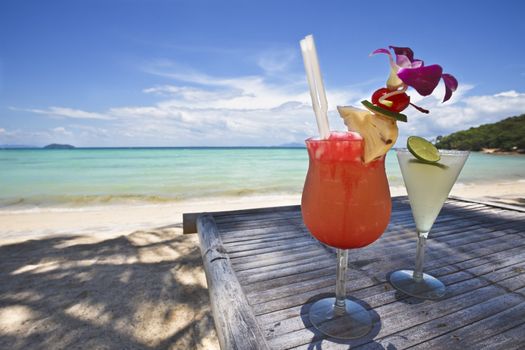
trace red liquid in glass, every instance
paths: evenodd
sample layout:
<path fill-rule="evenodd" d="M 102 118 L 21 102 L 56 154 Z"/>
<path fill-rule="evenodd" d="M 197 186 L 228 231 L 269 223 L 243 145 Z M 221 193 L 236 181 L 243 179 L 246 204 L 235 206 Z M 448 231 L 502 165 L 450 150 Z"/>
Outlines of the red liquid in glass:
<path fill-rule="evenodd" d="M 364 146 L 362 137 L 358 133 L 349 132 L 347 133 L 332 133 L 328 140 L 320 140 L 308 139 L 306 143 L 309 157 L 309 165 L 302 196 L 302 213 L 305 224 L 313 236 L 323 243 L 339 249 L 359 248 L 370 244 L 379 238 L 386 228 L 390 219 L 391 207 L 390 193 L 384 165 L 385 156 L 368 164 L 364 164 L 361 158 Z"/>

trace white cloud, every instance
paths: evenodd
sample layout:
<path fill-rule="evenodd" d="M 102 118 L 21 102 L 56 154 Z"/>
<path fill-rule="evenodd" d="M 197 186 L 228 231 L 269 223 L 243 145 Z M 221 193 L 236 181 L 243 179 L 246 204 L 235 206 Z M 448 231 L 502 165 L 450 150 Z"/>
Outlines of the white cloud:
<path fill-rule="evenodd" d="M 39 145 L 47 143 L 51 140 L 51 135 L 49 131 L 30 131 L 18 129 L 10 130 L 3 129 L 3 132 L 0 132 L 0 143 L 13 144 Z"/>
<path fill-rule="evenodd" d="M 517 92 L 513 90 L 510 91 L 502 92 L 495 95 L 493 96 L 500 97 L 520 97 L 520 94 Z"/>
<path fill-rule="evenodd" d="M 83 110 L 75 109 L 64 107 L 50 107 L 46 109 L 23 109 L 12 107 L 11 106 L 11 110 L 19 111 L 23 111 L 47 115 L 53 117 L 69 118 L 76 119 L 95 119 L 104 120 L 113 119 L 109 116 L 104 114 L 84 111 Z"/>
<path fill-rule="evenodd" d="M 288 67 L 297 57 L 297 50 L 289 49 L 274 50 L 263 52 L 257 59 L 257 63 L 266 73 L 270 74 L 274 74 L 278 73 L 285 72 Z"/>
<path fill-rule="evenodd" d="M 73 134 L 72 132 L 63 127 L 56 127 L 52 129 L 52 132 L 57 135 L 66 136 L 72 136 Z"/>
<path fill-rule="evenodd" d="M 52 143 L 68 143 L 77 146 L 114 146 L 119 144 L 110 143 L 112 140 L 110 136 L 118 134 L 117 130 L 110 132 L 106 129 L 83 125 L 73 124 L 65 126 L 59 126 L 46 129 L 41 131 L 37 130 L 25 130 L 21 129 L 7 130 L 0 132 L 0 144 L 22 144 L 39 146 L 43 146 Z"/>
<path fill-rule="evenodd" d="M 161 86 L 157 86 L 150 88 L 144 89 L 143 92 L 151 94 L 155 94 L 168 97 L 175 98 L 192 103 L 199 102 L 199 101 L 206 102 L 222 99 L 233 98 L 242 92 L 238 89 L 233 88 L 227 89 L 203 90 L 204 89 L 182 86 L 165 85 Z"/>

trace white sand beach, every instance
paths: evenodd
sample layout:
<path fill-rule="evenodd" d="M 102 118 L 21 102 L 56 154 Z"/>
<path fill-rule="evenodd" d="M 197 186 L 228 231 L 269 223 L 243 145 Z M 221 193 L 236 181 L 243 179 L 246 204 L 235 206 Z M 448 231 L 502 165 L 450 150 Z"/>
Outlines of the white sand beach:
<path fill-rule="evenodd" d="M 201 260 L 197 235 L 182 235 L 182 214 L 186 212 L 204 212 L 299 204 L 301 195 L 222 198 L 157 205 L 91 207 L 68 209 L 0 210 L 0 348 L 46 348 L 61 349 L 80 348 L 218 349 Z M 511 183 L 466 185 L 456 185 L 451 194 L 456 196 L 489 200 L 518 205 L 525 201 L 525 181 Z M 404 195 L 404 188 L 392 188 L 392 195 Z"/>

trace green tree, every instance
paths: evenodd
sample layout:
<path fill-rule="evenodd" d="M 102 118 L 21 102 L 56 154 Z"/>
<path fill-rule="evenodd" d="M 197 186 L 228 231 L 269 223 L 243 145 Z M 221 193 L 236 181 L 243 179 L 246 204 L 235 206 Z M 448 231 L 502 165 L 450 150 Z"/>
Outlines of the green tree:
<path fill-rule="evenodd" d="M 446 136 L 438 136 L 435 144 L 437 148 L 446 149 L 454 149 L 478 151 L 484 148 L 497 148 L 504 151 L 520 150 L 525 151 L 525 114 L 508 118 L 492 124 L 487 124 L 476 127 L 472 127 L 467 130 L 459 131 Z"/>

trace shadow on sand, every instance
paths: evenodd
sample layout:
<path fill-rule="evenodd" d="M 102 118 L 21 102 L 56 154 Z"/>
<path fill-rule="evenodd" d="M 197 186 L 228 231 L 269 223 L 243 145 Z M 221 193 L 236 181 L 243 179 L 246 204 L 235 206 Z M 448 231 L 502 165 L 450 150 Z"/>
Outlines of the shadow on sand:
<path fill-rule="evenodd" d="M 161 229 L 152 231 L 139 231 L 129 235 L 100 241 L 84 236 L 59 236 L 0 246 L 0 349 L 146 349 L 197 348 L 203 338 L 214 336 L 213 321 L 209 308 L 208 295 L 201 270 L 201 258 L 196 238 L 174 234 L 173 230 Z"/>

